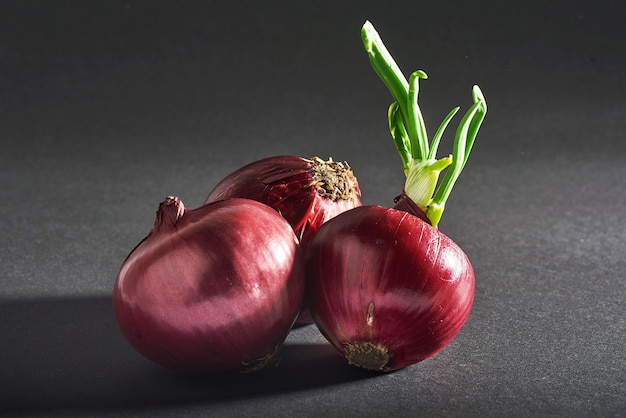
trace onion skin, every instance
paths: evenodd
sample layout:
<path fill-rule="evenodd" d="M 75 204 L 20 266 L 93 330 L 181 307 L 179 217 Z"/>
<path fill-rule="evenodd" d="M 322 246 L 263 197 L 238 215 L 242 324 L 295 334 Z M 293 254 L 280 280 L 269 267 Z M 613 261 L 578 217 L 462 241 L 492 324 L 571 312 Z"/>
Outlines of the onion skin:
<path fill-rule="evenodd" d="M 322 226 L 308 248 L 306 255 L 309 305 L 315 322 L 322 333 L 330 342 L 351 364 L 377 371 L 393 371 L 418 362 L 436 354 L 452 341 L 468 318 L 474 298 L 474 272 L 469 260 L 463 251 L 448 237 L 411 212 L 411 200 L 400 198 L 399 204 L 404 210 L 370 206 L 356 208 L 339 215 Z"/>
<path fill-rule="evenodd" d="M 147 358 L 168 369 L 186 372 L 214 372 L 233 369 L 256 370 L 268 364 L 282 345 L 301 308 L 304 289 L 304 272 L 303 257 L 296 238 L 289 224 L 273 210 L 260 203 L 245 199 L 229 199 L 192 210 L 185 209 L 179 199 L 169 197 L 159 208 L 153 231 L 128 255 L 117 277 L 113 293 L 113 306 L 116 319 L 123 334 L 133 347 Z"/>
<path fill-rule="evenodd" d="M 345 211 L 361 205 L 361 194 L 359 186 L 347 164 L 330 161 L 324 161 L 316 157 L 309 159 L 293 156 L 278 156 L 262 159 L 248 164 L 225 177 L 209 194 L 205 201 L 207 203 L 234 197 L 252 199 L 268 205 L 280 213 L 292 226 L 302 246 L 305 247 L 324 222 Z M 327 168 L 329 164 L 340 174 L 338 182 L 327 187 L 334 179 L 318 179 L 316 169 Z"/>

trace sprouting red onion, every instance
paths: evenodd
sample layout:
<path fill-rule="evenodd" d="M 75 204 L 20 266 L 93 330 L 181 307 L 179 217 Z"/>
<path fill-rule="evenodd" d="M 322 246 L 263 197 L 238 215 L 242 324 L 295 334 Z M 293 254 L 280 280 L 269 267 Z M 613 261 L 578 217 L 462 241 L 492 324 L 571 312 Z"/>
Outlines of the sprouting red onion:
<path fill-rule="evenodd" d="M 427 78 L 425 71 L 416 70 L 407 81 L 370 22 L 365 22 L 361 31 L 363 43 L 373 68 L 390 91 L 394 99 L 387 113 L 390 131 L 403 165 L 406 181 L 402 193 L 393 209 L 376 206 L 361 206 L 342 213 L 324 224 L 308 246 L 306 255 L 309 305 L 318 328 L 338 351 L 352 364 L 376 371 L 392 371 L 423 360 L 442 350 L 457 335 L 469 316 L 474 298 L 474 271 L 467 256 L 453 241 L 437 229 L 451 190 L 465 165 L 476 136 L 487 110 L 485 99 L 477 85 L 472 90 L 473 103 L 461 121 L 454 138 L 453 153 L 437 160 L 437 150 L 445 128 L 459 109 L 455 108 L 447 115 L 431 140 L 427 136 L 424 120 L 418 104 L 419 80 Z M 439 183 L 439 174 L 445 170 L 445 174 Z"/>
<path fill-rule="evenodd" d="M 339 215 L 322 226 L 308 248 L 307 263 L 309 305 L 318 328 L 330 342 L 351 364 L 377 371 L 392 371 L 423 360 L 437 353 L 452 341 L 468 318 L 474 298 L 474 273 L 467 256 L 452 240 L 421 218 L 420 210 L 409 199 L 401 198 L 398 206 L 403 210 L 364 205 Z"/>
<path fill-rule="evenodd" d="M 344 162 L 336 162 L 331 159 L 325 161 L 317 157 L 309 159 L 293 156 L 276 156 L 255 161 L 235 171 L 223 179 L 210 193 L 205 202 L 209 203 L 223 199 L 235 197 L 257 200 L 275 209 L 290 223 L 300 241 L 300 245 L 305 248 L 322 224 L 342 212 L 361 205 L 361 193 L 357 180 L 348 164 Z M 301 325 L 313 323 L 310 312 L 305 305 L 296 322 Z"/>
<path fill-rule="evenodd" d="M 272 360 L 284 341 L 301 308 L 304 291 L 304 277 L 303 258 L 296 237 L 288 223 L 272 209 L 258 202 L 245 199 L 228 199 L 188 211 L 178 198 L 169 197 L 159 207 L 152 232 L 129 254 L 118 274 L 113 293 L 113 305 L 116 319 L 125 338 L 143 355 L 154 362 L 169 369 L 192 372 L 217 371 L 232 369 L 258 370 Z"/>
<path fill-rule="evenodd" d="M 309 159 L 293 156 L 276 156 L 255 161 L 244 166 L 225 177 L 209 194 L 205 203 L 233 197 L 253 199 L 274 208 L 291 224 L 302 246 L 306 247 L 311 238 L 323 223 L 342 212 L 361 205 L 360 199 L 361 194 L 357 180 L 347 163 L 336 162 L 331 159 L 325 161 L 317 157 Z"/>

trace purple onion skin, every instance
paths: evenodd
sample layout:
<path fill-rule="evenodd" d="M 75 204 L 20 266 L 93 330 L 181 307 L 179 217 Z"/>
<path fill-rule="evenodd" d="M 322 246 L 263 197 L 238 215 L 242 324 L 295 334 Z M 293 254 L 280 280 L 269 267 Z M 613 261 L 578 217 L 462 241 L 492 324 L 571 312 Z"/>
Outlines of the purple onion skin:
<path fill-rule="evenodd" d="M 343 213 L 322 226 L 311 243 L 306 254 L 309 304 L 315 322 L 322 333 L 330 342 L 351 364 L 378 371 L 393 371 L 418 362 L 434 355 L 448 345 L 458 333 L 469 316 L 474 297 L 474 271 L 467 256 L 451 239 L 420 218 L 419 209 L 401 197 L 397 205 L 405 210 L 385 208 L 378 206 L 362 206 Z"/>
<path fill-rule="evenodd" d="M 304 292 L 304 270 L 303 257 L 296 238 L 289 224 L 272 209 L 255 201 L 243 199 L 229 199 L 188 211 L 177 198 L 168 198 L 159 208 L 153 230 L 130 254 L 121 267 L 114 286 L 113 303 L 115 317 L 124 336 L 137 351 L 155 363 L 169 369 L 186 372 L 215 372 L 234 369 L 247 370 L 260 369 L 270 361 L 280 348 L 300 311 Z"/>
<path fill-rule="evenodd" d="M 345 211 L 361 205 L 360 199 L 361 195 L 358 183 L 355 184 L 355 193 L 353 199 L 346 200 L 342 199 L 334 200 L 324 196 L 319 187 L 315 184 L 313 171 L 316 161 L 294 156 L 276 156 L 259 160 L 246 165 L 227 176 L 210 192 L 204 203 L 209 203 L 223 199 L 236 197 L 256 200 L 273 208 L 277 211 L 289 222 L 304 248 L 324 222 Z"/>

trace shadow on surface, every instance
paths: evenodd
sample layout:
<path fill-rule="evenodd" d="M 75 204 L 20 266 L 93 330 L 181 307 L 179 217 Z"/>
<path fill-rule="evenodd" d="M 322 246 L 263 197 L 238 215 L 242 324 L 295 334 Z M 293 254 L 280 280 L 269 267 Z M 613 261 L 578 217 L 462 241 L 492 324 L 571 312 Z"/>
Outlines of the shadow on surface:
<path fill-rule="evenodd" d="M 329 345 L 319 340 L 316 329 L 312 325 L 295 331 L 281 350 L 279 364 L 253 374 L 228 373 L 215 375 L 183 375 L 170 372 L 150 363 L 134 351 L 121 336 L 114 319 L 110 298 L 100 298 L 0 302 L 0 330 L 2 337 L 0 344 L 0 412 L 27 412 L 59 410 L 114 410 L 120 408 L 135 408 L 192 402 L 207 402 L 297 391 L 371 377 L 373 374 L 348 366 Z"/>

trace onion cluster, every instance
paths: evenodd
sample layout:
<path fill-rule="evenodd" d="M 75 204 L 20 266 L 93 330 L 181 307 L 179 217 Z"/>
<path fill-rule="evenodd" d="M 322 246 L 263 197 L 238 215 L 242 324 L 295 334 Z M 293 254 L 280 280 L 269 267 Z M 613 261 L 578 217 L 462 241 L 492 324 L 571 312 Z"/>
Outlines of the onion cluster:
<path fill-rule="evenodd" d="M 484 97 L 476 85 L 472 91 L 473 103 L 458 126 L 451 155 L 437 159 L 436 154 L 443 132 L 459 108 L 453 109 L 444 119 L 432 140 L 428 140 L 418 101 L 419 81 L 428 77 L 419 69 L 406 80 L 371 24 L 366 21 L 361 35 L 372 66 L 394 97 L 388 112 L 389 129 L 403 164 L 406 181 L 393 207 L 362 206 L 360 187 L 348 164 L 314 157 L 309 159 L 284 155 L 257 160 L 229 174 L 212 189 L 202 206 L 189 211 L 177 197 L 168 197 L 158 208 L 153 229 L 130 253 L 120 268 L 113 290 L 113 312 L 124 336 L 139 353 L 165 368 L 189 372 L 213 372 L 226 370 L 257 371 L 272 363 L 294 324 L 314 323 L 331 344 L 351 365 L 382 372 L 397 370 L 435 355 L 453 340 L 468 319 L 474 299 L 475 280 L 473 267 L 463 250 L 437 228 L 451 190 L 464 167 L 487 109 Z"/>

